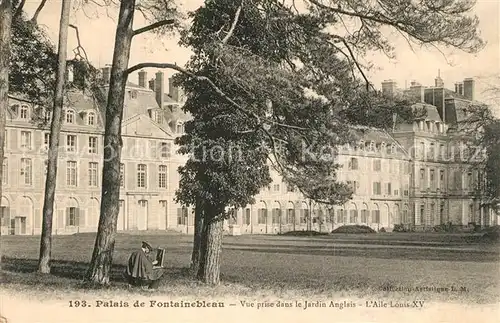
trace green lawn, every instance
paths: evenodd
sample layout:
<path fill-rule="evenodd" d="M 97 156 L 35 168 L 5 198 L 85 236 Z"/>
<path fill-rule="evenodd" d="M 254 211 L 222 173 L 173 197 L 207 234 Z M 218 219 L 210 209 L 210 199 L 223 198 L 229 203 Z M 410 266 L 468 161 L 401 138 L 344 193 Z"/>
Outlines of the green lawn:
<path fill-rule="evenodd" d="M 181 296 L 199 295 L 210 296 L 260 296 L 269 295 L 279 297 L 309 296 L 334 297 L 348 296 L 363 297 L 368 295 L 464 302 L 491 303 L 500 300 L 498 277 L 500 256 L 498 244 L 470 242 L 470 236 L 455 234 L 416 234 L 394 233 L 355 235 L 336 235 L 309 237 L 299 237 L 260 235 L 224 238 L 221 273 L 222 285 L 214 288 L 201 285 L 187 277 L 185 268 L 189 265 L 192 236 L 162 233 L 119 234 L 116 242 L 112 280 L 114 285 L 107 290 L 95 291 L 84 291 L 80 284 L 91 256 L 95 234 L 81 234 L 69 236 L 54 236 L 53 241 L 53 276 L 35 274 L 38 256 L 39 236 L 2 236 L 3 269 L 1 273 L 2 288 L 56 297 L 69 293 L 113 294 L 126 292 L 126 285 L 121 277 L 128 255 L 140 245 L 140 241 L 146 240 L 155 246 L 164 246 L 167 250 L 167 275 L 162 285 L 156 293 Z M 452 288 L 466 287 L 467 291 L 383 291 L 386 287 L 400 288 Z"/>

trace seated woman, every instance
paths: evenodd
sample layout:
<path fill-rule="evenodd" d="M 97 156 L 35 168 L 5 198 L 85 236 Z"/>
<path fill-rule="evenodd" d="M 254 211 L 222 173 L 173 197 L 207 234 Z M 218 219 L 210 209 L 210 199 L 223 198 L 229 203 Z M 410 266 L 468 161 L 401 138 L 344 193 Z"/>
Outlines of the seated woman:
<path fill-rule="evenodd" d="M 125 273 L 125 275 L 128 281 L 129 285 L 136 286 L 152 290 L 156 289 L 163 274 L 163 268 L 153 268 L 157 261 L 153 261 L 148 257 L 153 249 L 153 247 L 143 240 L 141 249 L 134 252 L 130 255 Z"/>

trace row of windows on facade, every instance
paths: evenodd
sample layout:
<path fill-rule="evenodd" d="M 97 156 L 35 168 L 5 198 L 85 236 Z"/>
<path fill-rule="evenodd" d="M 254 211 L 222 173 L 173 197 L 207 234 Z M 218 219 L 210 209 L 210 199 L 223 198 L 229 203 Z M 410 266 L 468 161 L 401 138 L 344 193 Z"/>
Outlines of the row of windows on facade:
<path fill-rule="evenodd" d="M 149 148 L 150 156 L 156 158 L 158 157 L 157 153 L 159 150 L 159 157 L 168 159 L 171 155 L 171 142 L 157 142 L 151 139 L 149 143 Z M 26 150 L 32 150 L 34 145 L 33 144 L 33 136 L 31 131 L 21 131 L 20 138 L 21 136 L 21 149 Z M 67 152 L 77 152 L 78 143 L 77 142 L 78 139 L 77 135 L 66 135 L 65 148 Z M 88 150 L 89 154 L 99 154 L 99 138 L 96 136 L 88 136 L 88 146 L 84 149 Z M 44 148 L 48 148 L 50 139 L 50 133 L 46 132 L 42 135 L 44 135 Z M 7 137 L 5 142 L 7 143 Z"/>
<path fill-rule="evenodd" d="M 445 144 L 442 143 L 440 144 L 420 142 L 418 150 L 412 150 L 412 157 L 417 158 L 425 158 L 434 160 L 439 159 L 445 159 L 456 158 L 460 157 L 467 158 L 476 153 L 471 145 L 468 145 L 464 142 L 456 142 L 456 144 L 448 148 Z"/>
<path fill-rule="evenodd" d="M 416 125 L 419 131 L 422 131 L 436 133 L 445 133 L 446 131 L 446 127 L 444 123 L 436 121 L 424 120 L 420 120 L 415 122 Z"/>
<path fill-rule="evenodd" d="M 420 168 L 419 186 L 421 189 L 425 189 L 429 188 L 434 189 L 439 188 L 442 190 L 446 188 L 465 189 L 472 189 L 476 188 L 475 185 L 479 182 L 479 178 L 480 174 L 476 172 L 476 179 L 472 171 L 463 171 L 457 170 L 451 173 L 452 179 L 449 186 L 445 185 L 446 170 L 439 170 L 439 180 L 437 180 L 436 173 L 437 171 L 434 169 L 424 168 Z"/>
<path fill-rule="evenodd" d="M 442 223 L 446 223 L 445 204 L 443 201 L 439 204 L 433 203 L 429 204 L 428 213 L 426 212 L 426 204 L 420 204 L 419 216 L 420 224 L 429 225 L 433 224 L 437 206 L 439 205 L 439 223 L 444 224 Z M 471 202 L 468 207 L 468 216 L 469 220 L 472 220 L 474 213 L 474 206 Z M 429 215 L 428 217 L 425 215 Z"/>
<path fill-rule="evenodd" d="M 14 112 L 18 119 L 27 121 L 31 120 L 31 112 L 30 108 L 26 105 L 18 105 L 16 104 L 11 106 L 11 110 Z M 77 113 L 72 109 L 63 109 L 63 121 L 67 124 L 75 124 Z M 97 125 L 97 116 L 95 112 L 89 112 L 84 114 L 85 118 L 85 124 L 91 126 Z M 50 121 L 52 117 L 52 111 L 46 111 L 45 120 Z"/>
<path fill-rule="evenodd" d="M 367 141 L 361 140 L 360 142 L 352 145 L 351 144 L 347 144 L 343 146 L 343 149 L 347 149 L 348 150 L 352 149 L 357 150 L 371 152 L 380 152 L 388 154 L 395 154 L 397 151 L 396 147 L 397 147 L 395 143 L 390 144 L 390 145 L 384 142 Z"/>
<path fill-rule="evenodd" d="M 380 223 L 380 210 L 371 210 L 371 218 L 369 210 L 360 210 L 361 216 L 362 217 L 358 218 L 358 210 L 349 210 L 339 209 L 335 215 L 335 210 L 331 209 L 325 214 L 321 209 L 314 212 L 310 220 L 313 224 L 320 223 L 359 223 L 358 220 L 362 223 L 372 223 L 376 224 Z M 287 224 L 292 224 L 296 223 L 301 224 L 306 224 L 309 220 L 311 212 L 307 209 L 302 209 L 298 210 L 292 209 L 286 209 L 286 218 L 282 218 L 282 210 L 278 208 L 272 209 L 271 218 L 269 222 L 268 209 L 260 208 L 257 212 L 257 224 Z M 189 225 L 193 224 L 189 220 L 187 208 L 177 208 L 177 225 Z M 251 217 L 251 210 L 247 207 L 245 211 L 243 224 L 248 225 L 252 224 Z M 231 217 L 228 222 L 231 224 L 235 224 L 236 222 L 235 218 Z M 296 216 L 296 211 L 299 211 L 299 217 Z"/>
<path fill-rule="evenodd" d="M 29 158 L 21 158 L 20 172 L 21 180 L 21 184 L 29 186 L 33 185 L 33 161 Z M 78 169 L 76 161 L 66 161 L 66 185 L 72 187 L 78 187 Z M 138 164 L 136 171 L 136 188 L 147 188 L 148 182 L 148 167 L 144 164 Z M 93 187 L 99 187 L 99 164 L 96 162 L 88 162 L 88 186 Z M 167 165 L 158 165 L 158 188 L 168 189 Z M 5 158 L 3 164 L 3 184 L 8 185 L 8 173 L 9 166 L 7 157 Z M 121 187 L 125 187 L 125 165 L 120 163 L 120 183 Z M 46 160 L 45 165 L 45 174 L 47 174 L 47 169 L 48 163 Z"/>
<path fill-rule="evenodd" d="M 396 172 L 407 174 L 409 173 L 409 163 L 399 163 L 399 167 L 395 167 L 394 163 L 390 160 L 388 162 L 389 168 L 388 172 L 392 173 Z M 360 168 L 359 162 L 358 158 L 354 157 L 351 157 L 348 162 L 348 170 L 359 170 Z M 381 172 L 382 170 L 382 160 L 380 159 L 373 159 L 372 164 L 372 166 L 370 170 L 377 172 Z"/>
<path fill-rule="evenodd" d="M 29 121 L 31 118 L 30 110 L 28 106 L 24 105 L 12 105 L 11 110 L 15 112 L 16 115 L 18 115 L 18 119 L 23 120 Z M 75 124 L 77 115 L 75 111 L 71 109 L 64 109 L 63 112 L 63 121 L 67 124 Z M 84 119 L 86 125 L 93 126 L 97 125 L 97 116 L 95 112 L 89 112 L 82 115 L 82 119 Z M 159 112 L 150 110 L 149 113 L 150 118 L 156 122 L 162 124 L 164 119 Z M 184 124 L 181 122 L 177 122 L 175 126 L 175 131 L 178 133 L 184 133 Z M 46 121 L 50 121 L 52 117 L 52 112 L 47 110 L 45 117 Z"/>

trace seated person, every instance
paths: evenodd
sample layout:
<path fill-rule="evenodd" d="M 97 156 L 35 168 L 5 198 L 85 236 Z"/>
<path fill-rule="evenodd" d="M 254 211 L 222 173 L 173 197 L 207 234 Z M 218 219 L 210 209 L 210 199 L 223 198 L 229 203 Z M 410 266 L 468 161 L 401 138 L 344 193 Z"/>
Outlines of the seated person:
<path fill-rule="evenodd" d="M 135 286 L 152 289 L 156 289 L 163 274 L 163 268 L 153 268 L 153 266 L 157 264 L 157 260 L 152 260 L 148 257 L 153 249 L 153 248 L 148 242 L 142 241 L 142 248 L 132 253 L 129 258 L 127 267 L 125 271 L 125 275 L 130 285 Z"/>

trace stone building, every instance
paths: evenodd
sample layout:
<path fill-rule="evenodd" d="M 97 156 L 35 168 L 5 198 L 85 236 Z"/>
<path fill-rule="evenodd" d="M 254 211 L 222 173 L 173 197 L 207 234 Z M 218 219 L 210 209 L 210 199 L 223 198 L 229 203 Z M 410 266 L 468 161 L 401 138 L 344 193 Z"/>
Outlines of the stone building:
<path fill-rule="evenodd" d="M 456 123 L 464 117 L 464 108 L 474 100 L 474 80 L 467 79 L 453 91 L 444 88 L 440 76 L 433 87 L 424 87 L 414 81 L 405 91 L 398 90 L 394 81 L 385 81 L 381 87 L 388 94 L 402 93 L 414 97 L 417 103 L 414 108 L 424 108 L 428 112 L 424 118 L 413 123 L 400 125 L 391 132 L 378 129 L 353 129 L 357 135 L 357 144 L 340 148 L 338 162 L 343 165 L 338 174 L 338 179 L 349 182 L 354 192 L 353 199 L 344 205 L 327 208 L 309 201 L 284 183 L 277 174 L 272 174 L 273 183 L 256 196 L 256 203 L 239 210 L 226 224 L 226 229 L 234 233 L 253 234 L 279 233 L 294 230 L 308 230 L 329 231 L 344 224 L 364 224 L 376 229 L 392 230 L 396 223 L 419 230 L 427 230 L 438 224 L 450 222 L 457 225 L 466 225 L 471 222 L 489 225 L 497 223 L 491 211 L 482 209 L 475 189 L 478 173 L 457 156 L 456 151 L 462 151 L 462 139 Z M 159 72 L 149 81 L 145 71 L 140 71 L 137 84 L 127 83 L 122 129 L 123 143 L 121 172 L 122 176 L 118 230 L 173 230 L 185 233 L 193 233 L 194 214 L 192 208 L 182 208 L 173 200 L 179 182 L 178 167 L 185 163 L 185 157 L 177 154 L 174 139 L 184 132 L 184 122 L 190 118 L 181 109 L 184 98 L 181 91 L 169 83 L 167 94 L 163 72 Z M 64 108 L 64 123 L 61 131 L 53 230 L 54 235 L 96 231 L 100 209 L 104 108 L 97 105 L 94 100 L 80 92 L 72 92 L 67 95 Z M 40 234 L 41 228 L 43 197 L 47 161 L 48 127 L 41 127 L 31 122 L 31 106 L 20 98 L 11 100 L 7 117 L 6 148 L 3 179 L 4 189 L 1 204 L 1 234 Z M 103 79 L 108 82 L 110 67 L 104 67 Z"/>

